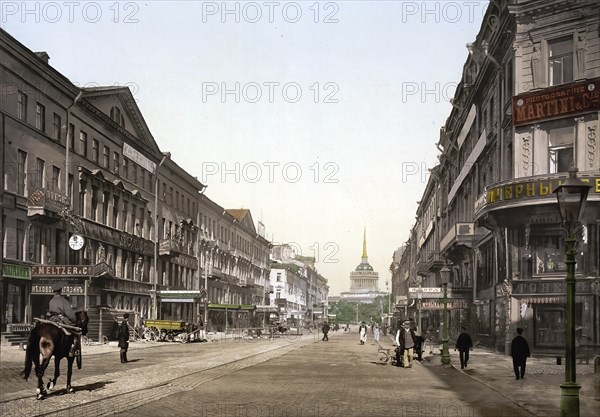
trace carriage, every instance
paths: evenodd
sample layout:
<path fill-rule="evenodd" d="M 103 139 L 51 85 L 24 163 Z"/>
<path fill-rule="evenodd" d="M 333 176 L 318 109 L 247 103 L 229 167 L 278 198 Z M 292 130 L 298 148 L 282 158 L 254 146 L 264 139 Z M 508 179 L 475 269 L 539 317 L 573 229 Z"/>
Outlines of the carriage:
<path fill-rule="evenodd" d="M 164 341 L 173 342 L 178 341 L 182 343 L 186 343 L 200 340 L 200 329 L 194 324 L 182 321 L 170 320 L 145 320 L 144 323 L 145 328 L 144 335 L 144 339 L 152 341 Z"/>

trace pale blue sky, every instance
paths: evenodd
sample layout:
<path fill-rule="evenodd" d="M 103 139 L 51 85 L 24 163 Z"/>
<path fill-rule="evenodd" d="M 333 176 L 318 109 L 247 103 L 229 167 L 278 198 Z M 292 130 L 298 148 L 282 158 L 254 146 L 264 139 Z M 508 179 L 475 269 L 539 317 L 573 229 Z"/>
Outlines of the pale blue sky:
<path fill-rule="evenodd" d="M 296 242 L 304 256 L 313 256 L 319 247 L 317 268 L 329 281 L 332 295 L 349 289 L 349 274 L 361 261 L 363 226 L 367 227 L 369 261 L 380 274 L 380 290 L 385 290 L 393 251 L 407 239 L 427 179 L 420 172 L 403 179 L 402 168 L 434 167 L 438 152 L 434 146 L 451 108 L 447 100 L 452 96 L 467 55 L 466 43 L 474 41 L 488 2 L 454 2 L 350 1 L 320 2 L 312 1 L 289 2 L 189 2 L 79 2 L 70 12 L 65 2 L 27 2 L 27 13 L 21 1 L 2 3 L 2 27 L 31 50 L 49 52 L 51 65 L 79 86 L 106 85 L 129 85 L 159 146 L 187 171 L 208 183 L 207 195 L 225 208 L 250 208 L 256 221 L 262 219 L 273 242 Z M 240 83 L 239 104 L 233 94 L 221 96 L 222 87 L 232 90 Z M 223 4 L 239 13 L 223 14 Z M 232 172 L 222 179 L 222 167 Z M 269 163 L 274 177 L 269 179 Z"/>

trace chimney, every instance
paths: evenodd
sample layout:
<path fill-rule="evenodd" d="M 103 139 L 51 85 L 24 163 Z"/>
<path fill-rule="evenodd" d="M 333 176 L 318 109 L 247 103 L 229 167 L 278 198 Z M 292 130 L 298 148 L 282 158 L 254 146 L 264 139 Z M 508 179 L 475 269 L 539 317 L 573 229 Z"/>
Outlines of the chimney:
<path fill-rule="evenodd" d="M 35 52 L 35 54 L 47 64 L 49 63 L 49 59 L 50 59 L 49 55 L 44 51 L 40 52 Z"/>

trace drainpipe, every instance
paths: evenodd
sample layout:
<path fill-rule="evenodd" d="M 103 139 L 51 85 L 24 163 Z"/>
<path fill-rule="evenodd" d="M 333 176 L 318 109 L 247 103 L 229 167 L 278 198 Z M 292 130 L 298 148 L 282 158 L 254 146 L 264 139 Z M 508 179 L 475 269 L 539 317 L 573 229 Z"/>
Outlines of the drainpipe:
<path fill-rule="evenodd" d="M 159 172 L 160 168 L 166 160 L 167 156 L 163 156 L 155 172 L 155 185 L 154 189 L 155 193 L 155 203 L 154 207 L 155 211 L 155 231 L 154 254 L 153 262 L 154 266 L 153 292 L 152 295 L 152 310 L 151 319 L 155 320 L 158 319 L 158 314 L 157 307 L 158 309 L 157 297 L 158 275 L 159 238 L 159 233 L 160 219 L 158 207 L 159 179 Z"/>

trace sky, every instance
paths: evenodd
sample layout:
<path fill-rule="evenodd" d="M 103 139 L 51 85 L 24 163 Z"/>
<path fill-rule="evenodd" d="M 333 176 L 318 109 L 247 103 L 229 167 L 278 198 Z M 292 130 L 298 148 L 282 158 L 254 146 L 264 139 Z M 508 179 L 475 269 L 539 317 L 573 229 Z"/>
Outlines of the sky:
<path fill-rule="evenodd" d="M 205 193 L 223 208 L 249 208 L 255 221 L 265 223 L 267 238 L 274 243 L 291 243 L 300 255 L 316 257 L 316 268 L 328 280 L 331 296 L 350 289 L 349 275 L 361 261 L 363 233 L 366 227 L 368 260 L 380 275 L 379 289 L 385 292 L 394 251 L 407 240 L 431 169 L 437 164 L 439 131 L 451 111 L 450 103 L 468 54 L 466 44 L 476 39 L 488 2 L 464 1 L 255 1 L 38 2 L 2 1 L 1 27 L 31 50 L 48 52 L 51 65 L 79 87 L 115 85 L 129 87 L 159 147 L 183 168 L 209 186 Z"/>

